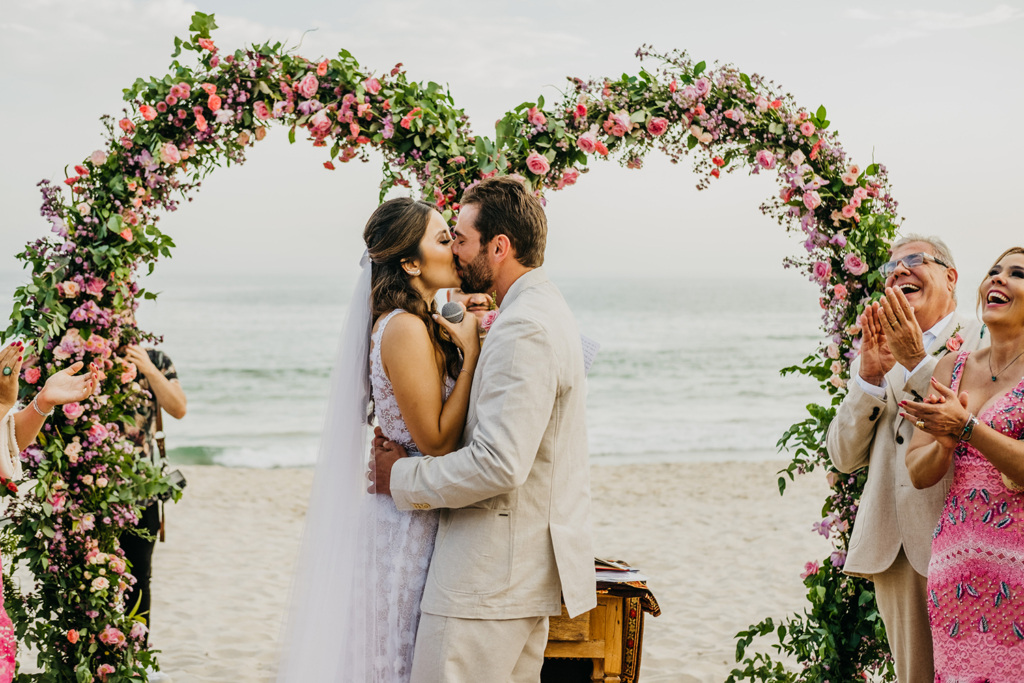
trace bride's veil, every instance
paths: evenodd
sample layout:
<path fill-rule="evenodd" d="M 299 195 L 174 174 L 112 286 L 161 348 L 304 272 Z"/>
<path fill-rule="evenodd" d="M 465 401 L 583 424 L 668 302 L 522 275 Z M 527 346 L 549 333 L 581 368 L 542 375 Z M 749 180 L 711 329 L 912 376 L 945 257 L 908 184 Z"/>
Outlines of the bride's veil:
<path fill-rule="evenodd" d="M 342 334 L 338 355 L 331 376 L 331 389 L 298 560 L 290 596 L 277 678 L 278 683 L 332 683 L 369 681 L 372 669 L 368 660 L 369 644 L 375 642 L 374 607 L 367 602 L 373 599 L 374 544 L 367 542 L 367 532 L 374 527 L 373 505 L 368 505 L 366 470 L 369 450 L 367 416 L 370 394 L 369 370 L 371 266 L 368 253 L 363 254 L 360 273 Z"/>

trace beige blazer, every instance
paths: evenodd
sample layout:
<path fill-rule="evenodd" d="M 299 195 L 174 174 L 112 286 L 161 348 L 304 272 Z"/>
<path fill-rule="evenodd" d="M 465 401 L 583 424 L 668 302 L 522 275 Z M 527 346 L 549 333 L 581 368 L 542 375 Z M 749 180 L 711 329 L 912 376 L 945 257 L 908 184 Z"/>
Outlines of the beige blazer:
<path fill-rule="evenodd" d="M 870 466 L 857 513 L 844 570 L 848 574 L 868 578 L 889 569 L 903 546 L 912 566 L 920 574 L 926 577 L 931 554 L 932 535 L 940 516 L 953 474 L 952 466 L 940 485 L 921 490 L 913 488 L 905 460 L 906 452 L 915 430 L 914 425 L 900 416 L 899 402 L 916 400 L 931 393 L 930 380 L 939 359 L 948 353 L 945 344 L 959 324 L 964 350 L 973 350 L 989 343 L 981 324 L 954 312 L 953 318 L 928 349 L 928 361 L 905 382 L 905 370 L 897 365 L 886 375 L 887 387 L 885 400 L 878 399 L 863 391 L 854 379 L 859 371 L 860 358 L 852 363 L 848 394 L 840 405 L 827 433 L 827 449 L 834 466 L 843 473 L 851 473 L 866 466 Z"/>
<path fill-rule="evenodd" d="M 421 608 L 426 613 L 457 618 L 506 619 L 558 615 L 562 597 L 570 615 L 576 616 L 596 606 L 594 560 L 590 515 L 590 482 L 585 410 L 587 388 L 580 338 L 572 312 L 541 267 L 522 275 L 509 290 L 482 349 L 471 394 L 463 448 L 442 457 L 407 458 L 395 463 L 391 481 L 392 496 L 399 510 L 443 508 Z"/>

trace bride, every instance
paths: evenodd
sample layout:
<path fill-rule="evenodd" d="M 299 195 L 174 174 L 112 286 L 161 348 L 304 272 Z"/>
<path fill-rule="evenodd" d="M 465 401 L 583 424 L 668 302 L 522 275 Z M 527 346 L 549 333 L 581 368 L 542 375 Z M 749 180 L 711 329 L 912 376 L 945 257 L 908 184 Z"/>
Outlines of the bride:
<path fill-rule="evenodd" d="M 446 339 L 431 316 L 436 312 L 435 297 L 440 289 L 461 286 L 450 247 L 452 236 L 444 219 L 429 203 L 400 197 L 381 204 L 367 222 L 363 235 L 367 249 L 332 376 L 332 389 L 292 593 L 278 683 L 403 683 L 409 680 L 422 595 L 438 523 L 438 510 L 399 512 L 390 497 L 369 495 L 364 492 L 369 421 L 375 416 L 386 438 L 404 446 L 412 456 L 450 453 L 457 448 L 463 433 L 473 376 L 479 354 L 477 318 L 467 314 Z"/>

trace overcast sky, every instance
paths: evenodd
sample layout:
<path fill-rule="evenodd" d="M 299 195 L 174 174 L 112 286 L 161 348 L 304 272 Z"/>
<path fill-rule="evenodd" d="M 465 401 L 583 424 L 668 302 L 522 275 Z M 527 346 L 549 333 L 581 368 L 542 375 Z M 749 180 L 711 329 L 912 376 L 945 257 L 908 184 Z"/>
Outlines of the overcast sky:
<path fill-rule="evenodd" d="M 77 163 L 101 144 L 100 114 L 119 114 L 122 90 L 139 77 L 165 75 L 175 35 L 185 36 L 193 10 L 217 14 L 216 43 L 224 50 L 270 39 L 296 44 L 308 28 L 299 53 L 311 59 L 347 48 L 368 68 L 381 72 L 402 61 L 413 78 L 447 83 L 480 134 L 493 135 L 493 123 L 504 111 L 540 94 L 555 101 L 566 76 L 610 76 L 639 70 L 633 52 L 644 42 L 660 49 L 685 48 L 698 60 L 730 62 L 782 84 L 810 109 L 823 103 L 848 152 L 857 162 L 887 164 L 906 229 L 945 237 L 956 255 L 963 282 L 973 288 L 995 256 L 1007 246 L 1023 243 L 1019 189 L 1024 179 L 1024 137 L 1019 128 L 1024 95 L 1019 78 L 1024 59 L 1024 5 L 989 2 L 706 2 L 649 0 L 639 4 L 593 0 L 522 0 L 516 3 L 435 1 L 348 2 L 312 0 L 211 0 L 198 4 L 176 0 L 0 0 L 0 206 L 0 271 L 19 267 L 13 256 L 25 242 L 46 232 L 35 184 L 40 178 L 62 179 L 64 165 Z M 549 195 L 549 268 L 553 273 L 727 277 L 784 277 L 781 259 L 802 247 L 756 208 L 776 187 L 768 177 L 729 176 L 698 193 L 688 163 L 675 167 L 653 154 L 640 172 L 601 162 L 574 188 Z M 301 141 L 289 146 L 284 130 L 275 130 L 249 154 L 248 164 L 210 175 L 193 203 L 160 222 L 179 244 L 172 261 L 159 266 L 168 275 L 213 269 L 281 273 L 329 269 L 347 277 L 361 253 L 361 228 L 376 204 L 380 160 L 323 170 L 326 152 Z"/>

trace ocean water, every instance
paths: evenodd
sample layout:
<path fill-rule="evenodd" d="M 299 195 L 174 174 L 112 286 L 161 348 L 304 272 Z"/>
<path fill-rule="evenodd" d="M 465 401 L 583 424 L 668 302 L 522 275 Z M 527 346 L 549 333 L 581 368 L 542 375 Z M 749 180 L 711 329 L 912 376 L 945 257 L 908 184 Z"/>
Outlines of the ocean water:
<path fill-rule="evenodd" d="M 825 399 L 815 382 L 801 376 L 780 377 L 779 369 L 805 357 L 821 338 L 816 290 L 797 276 L 782 280 L 604 279 L 562 277 L 552 276 L 574 312 L 581 332 L 603 345 L 589 375 L 588 401 L 589 446 L 593 459 L 605 462 L 688 460 L 746 460 L 778 457 L 775 444 L 788 425 L 805 418 L 805 404 Z M 165 418 L 169 455 L 174 462 L 254 467 L 305 466 L 314 464 L 325 409 L 330 370 L 352 287 L 330 275 L 200 274 L 161 277 L 158 272 L 145 286 L 161 293 L 157 302 L 145 301 L 137 316 L 142 327 L 164 336 L 163 350 L 173 359 L 188 397 L 188 413 L 182 421 Z M 1 290 L 10 293 L 21 278 L 19 273 L 0 273 Z"/>

